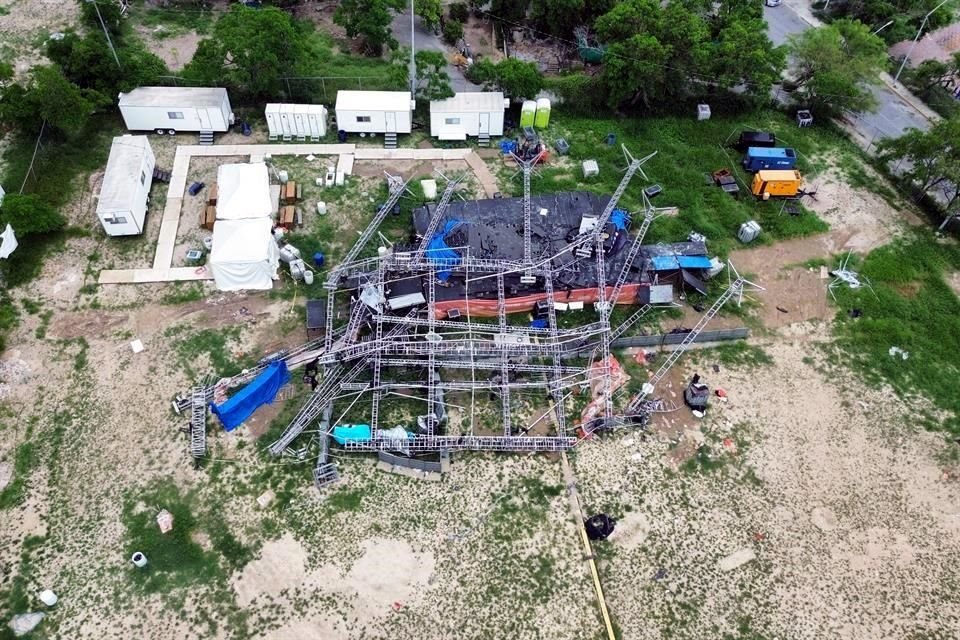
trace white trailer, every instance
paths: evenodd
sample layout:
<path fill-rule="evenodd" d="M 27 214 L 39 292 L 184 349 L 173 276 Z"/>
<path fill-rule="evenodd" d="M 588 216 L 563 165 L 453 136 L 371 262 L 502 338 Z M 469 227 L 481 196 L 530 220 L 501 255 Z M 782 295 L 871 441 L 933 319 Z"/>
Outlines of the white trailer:
<path fill-rule="evenodd" d="M 415 104 L 409 92 L 397 91 L 352 91 L 340 90 L 337 95 L 335 110 L 337 129 L 350 133 L 410 133 L 412 129 L 412 115 Z"/>
<path fill-rule="evenodd" d="M 505 99 L 502 92 L 472 92 L 470 93 L 459 93 L 449 99 L 430 101 L 430 112 L 431 136 L 444 140 L 465 140 L 469 135 L 484 138 L 503 135 L 504 119 L 504 110 L 509 107 L 509 100 Z"/>
<path fill-rule="evenodd" d="M 128 135 L 114 137 L 98 200 L 96 213 L 106 233 L 111 236 L 137 235 L 143 232 L 147 206 L 148 195 L 151 187 L 155 163 L 155 156 L 146 136 Z"/>
<path fill-rule="evenodd" d="M 128 93 L 119 93 L 119 107 L 127 128 L 133 131 L 154 131 L 159 134 L 182 132 L 225 132 L 235 122 L 226 89 L 221 88 L 165 87 L 139 87 Z"/>

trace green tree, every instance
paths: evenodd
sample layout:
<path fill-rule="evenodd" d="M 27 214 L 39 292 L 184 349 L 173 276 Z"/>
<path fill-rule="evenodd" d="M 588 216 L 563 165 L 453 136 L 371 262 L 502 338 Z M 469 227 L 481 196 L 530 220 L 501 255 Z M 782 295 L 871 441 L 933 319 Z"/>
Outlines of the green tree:
<path fill-rule="evenodd" d="M 914 37 L 924 17 L 939 4 L 942 0 L 832 0 L 826 12 L 830 19 L 843 18 L 858 20 L 875 29 L 892 20 L 893 24 L 883 29 L 878 35 L 890 44 Z M 926 30 L 934 30 L 951 23 L 954 15 L 949 4 L 930 14 L 926 24 Z"/>
<path fill-rule="evenodd" d="M 96 0 L 77 0 L 80 7 L 81 21 L 88 29 L 102 32 L 101 19 L 109 32 L 116 37 L 123 33 L 123 25 L 120 4 L 114 1 Z"/>
<path fill-rule="evenodd" d="M 493 17 L 516 23 L 524 21 L 531 0 L 491 0 L 489 12 Z M 481 8 L 483 3 L 480 3 Z"/>
<path fill-rule="evenodd" d="M 928 131 L 910 129 L 903 135 L 895 139 L 884 139 L 878 145 L 878 156 L 885 162 L 904 162 L 906 167 L 903 176 L 908 182 L 916 186 L 922 194 L 936 188 L 940 189 L 947 200 L 948 210 L 960 197 L 960 116 L 939 121 Z"/>
<path fill-rule="evenodd" d="M 584 23 L 585 17 L 586 0 L 533 0 L 531 10 L 531 18 L 541 29 L 561 38 L 571 39 L 574 28 Z"/>
<path fill-rule="evenodd" d="M 710 75 L 718 85 L 724 88 L 731 88 L 743 85 L 746 93 L 758 100 L 765 100 L 769 94 L 769 87 L 779 79 L 786 65 L 786 49 L 782 47 L 774 47 L 767 35 L 766 26 L 762 18 L 732 19 L 721 27 L 715 39 L 716 44 Z"/>
<path fill-rule="evenodd" d="M 869 27 L 858 21 L 842 19 L 829 24 L 791 36 L 788 42 L 789 51 L 796 62 L 796 81 L 799 98 L 806 105 L 828 113 L 835 113 L 842 110 L 858 112 L 874 110 L 876 102 L 868 86 L 880 83 L 879 74 L 887 65 L 886 46 L 882 40 L 871 32 Z"/>
<path fill-rule="evenodd" d="M 467 72 L 470 79 L 474 82 L 483 85 L 486 90 L 496 89 L 501 91 L 513 100 L 532 99 L 543 89 L 544 80 L 535 63 L 522 61 L 515 58 L 505 59 L 496 64 L 485 58 L 470 67 Z"/>
<path fill-rule="evenodd" d="M 159 76 L 167 73 L 166 65 L 159 57 L 147 50 L 139 41 L 131 40 L 116 49 L 121 65 L 119 69 L 101 31 L 93 31 L 82 37 L 72 33 L 66 34 L 62 39 L 49 41 L 47 45 L 47 55 L 54 62 L 58 64 L 66 77 L 80 88 L 99 92 L 102 102 L 111 103 L 115 100 L 117 93 L 128 91 L 138 86 L 155 84 Z"/>
<path fill-rule="evenodd" d="M 251 99 L 274 97 L 282 94 L 284 88 L 283 77 L 308 70 L 313 55 L 307 41 L 308 33 L 285 12 L 272 6 L 254 10 L 241 4 L 235 4 L 218 21 L 214 27 L 212 36 L 201 41 L 194 57 L 183 73 L 201 84 L 213 86 L 226 86 Z"/>
<path fill-rule="evenodd" d="M 39 130 L 45 121 L 46 126 L 69 136 L 75 135 L 82 131 L 94 109 L 94 104 L 80 88 L 70 82 L 56 66 L 49 65 L 35 67 L 26 86 L 19 84 L 10 85 L 4 90 L 0 104 L 0 121 L 13 125 L 32 135 Z"/>
<path fill-rule="evenodd" d="M 385 46 L 393 49 L 397 48 L 397 43 L 392 34 L 391 27 L 392 19 L 391 10 L 401 11 L 405 5 L 404 0 L 341 0 L 334 16 L 334 22 L 343 27 L 350 38 L 361 38 L 366 53 L 375 56 L 380 56 Z"/>
<path fill-rule="evenodd" d="M 28 236 L 50 233 L 62 229 L 66 224 L 66 220 L 62 214 L 53 207 L 41 200 L 38 196 L 31 194 L 7 194 L 0 209 L 0 230 L 4 229 L 8 223 L 14 229 L 19 241 Z"/>
<path fill-rule="evenodd" d="M 442 13 L 442 9 L 440 0 L 415 0 L 414 5 L 414 10 L 416 15 L 422 18 L 429 29 L 433 29 L 439 26 Z"/>
<path fill-rule="evenodd" d="M 451 45 L 456 45 L 457 41 L 464 37 L 464 28 L 462 23 L 454 20 L 447 20 L 443 27 L 443 32 L 444 40 Z"/>
<path fill-rule="evenodd" d="M 448 13 L 450 20 L 463 23 L 467 22 L 470 12 L 466 4 L 462 2 L 454 2 L 449 5 L 448 9 Z"/>
<path fill-rule="evenodd" d="M 422 50 L 415 53 L 416 74 L 418 83 L 416 97 L 420 99 L 429 101 L 445 99 L 453 96 L 454 92 L 451 87 L 449 75 L 446 71 L 446 60 L 443 53 L 436 51 Z"/>

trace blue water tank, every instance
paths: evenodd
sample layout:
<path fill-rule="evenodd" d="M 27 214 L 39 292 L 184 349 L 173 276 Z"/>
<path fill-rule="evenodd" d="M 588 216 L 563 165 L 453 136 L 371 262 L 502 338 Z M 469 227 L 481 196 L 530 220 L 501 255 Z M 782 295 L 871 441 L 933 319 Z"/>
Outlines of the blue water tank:
<path fill-rule="evenodd" d="M 313 254 L 313 262 L 316 267 L 320 268 L 324 266 L 325 258 L 324 254 L 319 251 Z"/>

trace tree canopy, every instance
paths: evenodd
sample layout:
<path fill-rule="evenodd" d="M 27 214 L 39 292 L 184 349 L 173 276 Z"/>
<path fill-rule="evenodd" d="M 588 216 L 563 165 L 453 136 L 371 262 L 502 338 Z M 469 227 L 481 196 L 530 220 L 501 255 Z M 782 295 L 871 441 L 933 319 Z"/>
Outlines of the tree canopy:
<path fill-rule="evenodd" d="M 9 85 L 4 91 L 0 100 L 0 120 L 32 134 L 40 130 L 43 124 L 69 137 L 78 134 L 84 127 L 95 106 L 88 93 L 83 91 L 67 79 L 58 67 L 51 65 L 33 67 L 28 83 Z"/>
<path fill-rule="evenodd" d="M 522 61 L 515 58 L 509 58 L 496 63 L 485 58 L 471 66 L 468 70 L 468 75 L 471 80 L 484 86 L 485 90 L 498 89 L 513 100 L 532 99 L 543 89 L 544 80 L 535 63 Z"/>
<path fill-rule="evenodd" d="M 369 55 L 380 56 L 385 45 L 392 49 L 397 49 L 397 42 L 392 33 L 391 26 L 393 17 L 391 10 L 401 11 L 405 6 L 404 0 L 341 0 L 334 16 L 334 22 L 345 28 L 348 38 L 362 38 L 364 50 Z"/>
<path fill-rule="evenodd" d="M 723 0 L 715 7 L 702 0 L 677 0 L 664 4 L 656 0 L 623 0 L 598 19 L 595 24 L 598 40 L 607 46 L 600 78 L 611 107 L 615 108 L 625 104 L 653 109 L 662 104 L 721 89 L 739 88 L 746 95 L 760 98 L 764 97 L 785 66 L 785 53 L 768 39 L 761 13 L 745 0 Z"/>
<path fill-rule="evenodd" d="M 0 230 L 9 223 L 14 229 L 18 239 L 35 235 L 49 233 L 62 229 L 66 224 L 66 220 L 58 210 L 41 200 L 38 196 L 31 194 L 7 194 L 0 206 Z"/>
<path fill-rule="evenodd" d="M 911 39 L 916 35 L 924 16 L 938 5 L 942 0 L 832 0 L 827 10 L 828 17 L 843 18 L 860 21 L 869 26 L 871 31 L 877 29 L 892 19 L 893 23 L 881 31 L 879 37 L 890 43 Z M 926 29 L 933 30 L 952 23 L 953 15 L 949 4 L 932 13 L 927 20 Z"/>
<path fill-rule="evenodd" d="M 301 24 L 294 21 L 288 13 L 273 7 L 254 9 L 235 3 L 217 22 L 210 37 L 201 41 L 193 59 L 184 71 L 184 75 L 202 84 L 210 86 L 226 86 L 249 99 L 275 97 L 284 91 L 283 77 L 300 73 L 308 67 L 312 52 L 308 42 L 308 33 Z"/>
<path fill-rule="evenodd" d="M 415 14 L 423 19 L 424 23 L 431 29 L 438 27 L 440 24 L 440 18 L 442 14 L 442 9 L 440 0 L 415 0 L 414 5 Z"/>
<path fill-rule="evenodd" d="M 797 83 L 799 98 L 807 105 L 828 113 L 846 110 L 857 112 L 873 110 L 876 106 L 876 101 L 868 86 L 880 83 L 879 74 L 887 65 L 886 44 L 862 22 L 843 19 L 793 35 L 789 41 L 790 51 L 796 62 Z"/>
<path fill-rule="evenodd" d="M 939 121 L 928 131 L 911 129 L 899 138 L 882 140 L 878 145 L 879 157 L 886 162 L 903 161 L 906 167 L 903 177 L 917 186 L 920 191 L 925 193 L 935 188 L 940 189 L 946 198 L 948 210 L 960 197 L 960 116 Z"/>
<path fill-rule="evenodd" d="M 416 72 L 418 85 L 416 94 L 416 98 L 428 101 L 445 99 L 454 96 L 450 83 L 450 77 L 446 70 L 446 59 L 442 52 L 427 50 L 416 51 L 415 58 Z"/>

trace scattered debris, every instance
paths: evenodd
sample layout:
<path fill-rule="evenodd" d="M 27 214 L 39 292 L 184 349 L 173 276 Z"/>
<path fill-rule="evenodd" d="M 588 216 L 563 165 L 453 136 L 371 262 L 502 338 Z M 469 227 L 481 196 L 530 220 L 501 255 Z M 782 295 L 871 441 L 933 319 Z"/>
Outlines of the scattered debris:
<path fill-rule="evenodd" d="M 29 633 L 40 624 L 46 615 L 42 612 L 31 612 L 33 613 L 20 614 L 13 617 L 9 623 L 9 627 L 17 637 L 23 636 Z"/>
<path fill-rule="evenodd" d="M 848 267 L 852 252 L 848 252 L 847 256 L 841 261 L 837 269 L 830 271 L 830 275 L 835 279 L 827 286 L 831 296 L 835 301 L 834 289 L 838 286 L 846 285 L 851 289 L 858 289 L 866 285 L 873 293 L 873 288 L 869 281 L 865 277 L 861 278 L 860 274 Z"/>
<path fill-rule="evenodd" d="M 613 532 L 616 524 L 616 520 L 606 514 L 600 513 L 589 517 L 585 520 L 584 524 L 588 537 L 592 540 L 604 540 L 610 536 Z"/>
<path fill-rule="evenodd" d="M 908 360 L 910 353 L 897 346 L 891 346 L 888 351 L 888 353 L 891 357 L 895 357 L 900 356 L 902 360 Z"/>
<path fill-rule="evenodd" d="M 141 353 L 144 349 L 144 345 L 140 339 L 136 339 L 131 342 L 130 346 L 134 354 Z"/>
<path fill-rule="evenodd" d="M 143 568 L 147 566 L 148 561 L 145 555 L 141 552 L 136 552 L 131 556 L 131 561 L 135 566 L 139 568 Z"/>
<path fill-rule="evenodd" d="M 784 313 L 789 313 L 789 311 L 785 308 L 781 306 L 776 306 L 776 308 L 779 312 Z"/>
<path fill-rule="evenodd" d="M 737 551 L 720 560 L 718 564 L 719 569 L 724 572 L 729 572 L 742 566 L 756 559 L 756 553 L 751 549 L 745 548 Z"/>
<path fill-rule="evenodd" d="M 165 509 L 163 509 L 156 515 L 156 521 L 161 532 L 165 534 L 173 529 L 174 519 L 173 515 Z"/>
<path fill-rule="evenodd" d="M 55 606 L 58 601 L 58 596 L 51 590 L 47 589 L 42 591 L 39 595 L 39 599 L 46 605 L 49 607 Z"/>
<path fill-rule="evenodd" d="M 658 581 L 662 580 L 667 577 L 668 573 L 665 568 L 659 568 L 656 572 L 653 578 L 654 580 Z"/>
<path fill-rule="evenodd" d="M 268 490 L 256 498 L 257 504 L 262 508 L 266 508 L 272 503 L 275 498 L 275 494 L 272 490 Z"/>

